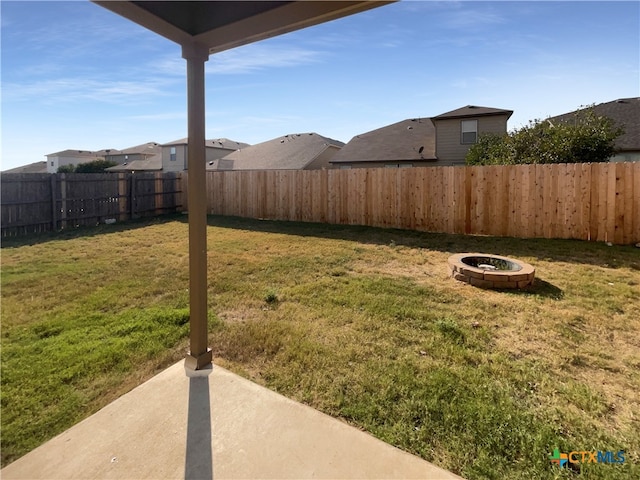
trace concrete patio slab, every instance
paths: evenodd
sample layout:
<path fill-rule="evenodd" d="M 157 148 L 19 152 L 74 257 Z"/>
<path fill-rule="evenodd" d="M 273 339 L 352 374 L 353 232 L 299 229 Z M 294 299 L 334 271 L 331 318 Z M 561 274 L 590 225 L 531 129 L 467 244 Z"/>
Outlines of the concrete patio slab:
<path fill-rule="evenodd" d="M 0 473 L 3 479 L 172 479 L 272 478 L 340 478 L 457 479 L 461 478 L 421 459 L 393 447 L 347 424 L 284 397 L 217 366 L 197 373 L 184 369 L 184 362 L 179 362 L 83 421 L 4 468 Z"/>

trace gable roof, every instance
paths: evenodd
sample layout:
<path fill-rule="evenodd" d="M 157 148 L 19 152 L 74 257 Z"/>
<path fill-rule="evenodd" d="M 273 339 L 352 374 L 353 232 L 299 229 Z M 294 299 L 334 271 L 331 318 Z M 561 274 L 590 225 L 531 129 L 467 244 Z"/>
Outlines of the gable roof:
<path fill-rule="evenodd" d="M 466 106 L 432 117 L 433 120 L 462 118 L 479 116 L 502 115 L 508 114 L 508 118 L 513 114 L 513 110 L 509 110 L 471 105 Z"/>
<path fill-rule="evenodd" d="M 245 170 L 290 169 L 303 169 L 328 148 L 338 149 L 345 145 L 342 142 L 325 137 L 315 133 L 304 133 L 300 134 L 290 134 L 235 151 L 218 160 L 212 161 L 207 164 L 207 170 Z"/>
<path fill-rule="evenodd" d="M 416 119 L 408 119 L 355 136 L 332 158 L 331 163 L 411 160 L 415 161 L 436 160 L 435 128 L 430 118 L 420 118 Z"/>
<path fill-rule="evenodd" d="M 616 139 L 615 146 L 620 151 L 636 151 L 640 150 L 640 97 L 633 97 L 631 98 L 624 98 L 596 105 L 593 108 L 594 113 L 599 116 L 605 116 L 610 118 L 615 122 L 616 126 L 621 126 L 625 129 L 625 133 Z M 566 122 L 574 120 L 576 115 L 579 110 L 549 118 L 548 120 Z"/>

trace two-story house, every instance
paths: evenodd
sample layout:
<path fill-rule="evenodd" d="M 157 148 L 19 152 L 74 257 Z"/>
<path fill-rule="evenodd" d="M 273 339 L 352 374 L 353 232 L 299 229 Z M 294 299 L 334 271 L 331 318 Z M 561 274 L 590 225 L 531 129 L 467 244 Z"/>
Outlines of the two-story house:
<path fill-rule="evenodd" d="M 465 156 L 471 146 L 477 142 L 479 135 L 487 133 L 507 134 L 507 122 L 514 111 L 469 105 L 434 117 L 409 119 L 355 136 L 330 161 L 335 168 L 366 168 L 377 167 L 396 168 L 426 166 L 461 165 L 465 164 Z"/>

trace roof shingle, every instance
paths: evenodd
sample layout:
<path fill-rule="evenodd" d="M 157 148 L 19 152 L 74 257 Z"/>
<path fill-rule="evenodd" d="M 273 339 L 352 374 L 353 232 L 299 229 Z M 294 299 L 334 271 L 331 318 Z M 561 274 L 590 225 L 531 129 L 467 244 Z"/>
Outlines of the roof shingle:
<path fill-rule="evenodd" d="M 234 151 L 221 159 L 210 162 L 206 167 L 211 170 L 256 170 L 279 169 L 303 169 L 327 149 L 332 146 L 336 148 L 343 147 L 344 143 L 320 135 L 316 133 L 303 133 L 301 134 L 290 134 Z"/>

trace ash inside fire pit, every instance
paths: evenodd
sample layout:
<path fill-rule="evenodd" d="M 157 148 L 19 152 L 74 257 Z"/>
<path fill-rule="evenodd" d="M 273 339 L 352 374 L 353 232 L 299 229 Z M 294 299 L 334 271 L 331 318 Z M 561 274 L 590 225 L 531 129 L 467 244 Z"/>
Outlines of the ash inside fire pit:
<path fill-rule="evenodd" d="M 535 273 L 535 269 L 529 264 L 510 258 L 494 255 L 470 253 L 468 254 L 457 254 L 450 257 L 448 261 L 451 276 L 457 280 L 462 281 L 481 288 L 498 289 L 507 289 L 524 288 L 533 284 Z"/>
<path fill-rule="evenodd" d="M 485 256 L 464 256 L 461 260 L 464 264 L 485 270 L 514 271 L 518 271 L 523 268 L 515 262 L 497 257 Z"/>

